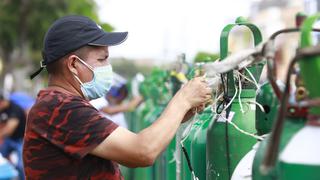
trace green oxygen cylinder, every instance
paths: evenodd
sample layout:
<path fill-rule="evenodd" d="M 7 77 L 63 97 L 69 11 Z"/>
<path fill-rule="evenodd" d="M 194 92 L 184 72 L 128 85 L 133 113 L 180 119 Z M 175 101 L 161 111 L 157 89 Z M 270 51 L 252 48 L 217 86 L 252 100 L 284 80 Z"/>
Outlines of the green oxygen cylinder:
<path fill-rule="evenodd" d="M 269 147 L 276 147 L 278 146 L 273 146 L 277 140 L 276 138 L 272 141 L 264 141 L 259 148 L 254 161 L 253 168 L 253 179 L 277 179 L 288 180 L 309 179 L 313 180 L 320 179 L 320 159 L 318 153 L 320 148 L 320 144 L 318 138 L 320 135 L 320 122 L 319 124 L 320 110 L 319 105 L 310 104 L 306 106 L 300 106 L 294 102 L 290 106 L 285 109 L 287 114 L 283 121 L 279 118 L 275 127 L 273 132 L 277 130 L 282 129 L 282 132 L 278 133 L 276 137 L 280 137 L 279 145 L 276 150 Z M 317 53 L 303 55 L 299 54 L 303 51 L 313 46 L 312 41 L 312 36 L 311 32 L 314 23 L 320 18 L 320 14 L 317 14 L 306 19 L 303 24 L 301 30 L 301 41 L 300 48 L 297 52 L 299 59 L 300 74 L 308 92 L 308 99 L 312 99 L 319 98 L 319 84 L 315 83 L 316 79 L 320 72 L 320 65 L 319 50 L 316 46 L 311 52 L 315 50 L 319 52 Z M 267 154 L 267 148 L 272 149 L 276 156 L 273 158 L 272 154 Z M 268 167 L 266 172 L 266 166 L 262 166 L 263 158 Z M 307 104 L 311 101 L 299 102 L 296 98 L 297 103 Z M 282 125 L 278 122 L 284 122 L 283 128 L 278 128 Z M 286 85 L 288 90 L 289 80 Z M 286 102 L 280 106 L 286 105 Z M 301 119 L 297 117 L 301 115 Z M 275 159 L 275 163 L 271 161 Z M 268 156 L 264 157 L 266 153 Z"/>
<path fill-rule="evenodd" d="M 187 136 L 182 142 L 185 149 L 188 154 L 189 158 L 191 154 L 191 147 L 192 141 L 196 132 L 201 125 L 201 121 L 199 120 L 199 116 L 196 116 L 194 120 L 195 121 L 192 125 L 189 131 L 187 126 L 185 130 L 183 131 L 188 132 Z M 191 172 L 189 168 L 187 160 L 185 154 L 184 154 L 181 149 L 181 176 L 181 180 L 191 180 L 192 176 Z M 191 121 L 190 123 L 192 123 Z"/>
<path fill-rule="evenodd" d="M 175 139 L 173 139 L 168 146 L 164 152 L 163 155 L 164 160 L 165 164 L 165 179 L 175 180 L 176 178 L 176 169 L 175 152 L 176 144 Z"/>
<path fill-rule="evenodd" d="M 269 143 L 269 139 L 267 138 L 261 142 L 258 148 L 254 158 L 252 170 L 252 180 L 273 180 L 280 179 L 278 180 L 282 179 L 279 177 L 280 167 L 279 161 L 278 161 L 273 169 L 267 174 L 263 174 L 261 171 L 261 165 L 266 152 L 267 144 Z M 283 150 L 287 145 L 290 140 L 297 132 L 303 128 L 306 122 L 306 120 L 302 118 L 288 118 L 284 124 L 284 128 L 280 141 L 279 151 L 282 152 Z"/>
<path fill-rule="evenodd" d="M 160 109 L 157 107 L 149 106 L 148 109 L 149 111 L 139 120 L 142 120 L 140 126 L 141 124 L 139 131 L 140 131 L 149 126 L 152 124 L 152 119 L 154 122 L 154 118 L 157 114 L 161 113 L 161 109 Z M 152 179 L 154 175 L 153 176 L 154 171 L 152 165 L 151 167 L 139 168 L 135 168 L 133 174 L 133 179 L 141 179 L 143 180 Z"/>
<path fill-rule="evenodd" d="M 275 94 L 270 83 L 266 82 L 266 83 L 262 84 L 259 91 L 257 92 L 256 101 L 258 103 L 256 106 L 256 126 L 257 134 L 260 135 L 268 134 L 271 131 L 272 127 L 273 121 L 276 117 L 277 112 L 279 108 L 279 103 L 278 99 Z M 262 107 L 259 106 L 261 105 Z"/>
<path fill-rule="evenodd" d="M 172 180 L 179 179 L 179 177 L 177 177 L 177 168 L 179 168 L 176 161 L 178 161 L 181 159 L 176 156 L 178 156 L 177 151 L 180 150 L 179 143 L 175 142 L 177 141 L 177 137 L 175 137 L 170 143 L 162 155 L 163 169 L 164 169 L 163 173 L 165 177 L 164 179 Z M 174 71 L 170 71 L 170 80 L 172 92 L 173 97 L 180 88 L 182 84 L 183 83 L 187 81 L 187 79 L 183 73 Z M 182 60 L 184 60 L 184 57 L 182 57 Z M 177 149 L 175 148 L 178 147 Z"/>
<path fill-rule="evenodd" d="M 158 119 L 164 109 L 167 102 L 170 98 L 169 89 L 170 87 L 166 86 L 166 81 L 168 77 L 168 72 L 158 69 L 154 69 L 149 77 L 145 79 L 145 80 L 141 85 L 139 90 L 146 100 L 144 108 L 140 111 L 138 111 L 139 115 L 138 114 L 137 118 L 139 122 L 137 132 L 142 130 L 150 126 L 154 121 Z M 153 179 L 157 180 L 164 179 L 164 173 L 163 175 L 164 168 L 164 164 L 162 161 L 162 155 L 156 161 L 154 165 L 149 167 L 142 168 L 138 168 L 134 169 L 133 174 L 133 179 L 139 179 L 144 180 Z"/>
<path fill-rule="evenodd" d="M 198 114 L 196 114 L 193 118 L 193 119 L 188 121 L 183 127 L 182 132 L 179 136 L 181 136 L 177 143 L 182 143 L 189 158 L 191 164 L 191 146 L 194 139 L 194 136 L 197 130 L 199 129 L 203 122 L 200 120 L 202 115 L 205 112 Z M 181 145 L 179 146 L 180 154 L 180 159 L 181 163 L 180 168 L 180 172 L 179 176 L 181 180 L 188 180 L 192 179 L 192 175 L 190 170 L 186 156 L 186 155 L 183 151 Z M 190 79 L 201 74 L 203 69 L 199 66 L 203 64 L 197 64 L 192 68 L 191 68 L 189 72 L 188 77 Z"/>
<path fill-rule="evenodd" d="M 320 157 L 319 153 L 320 147 L 320 142 L 318 138 L 320 137 L 320 106 L 319 105 L 311 106 L 308 110 L 307 125 L 298 131 L 288 143 L 279 156 L 280 166 L 280 179 L 287 180 L 297 180 L 306 178 L 310 180 L 316 180 L 320 179 Z M 303 57 L 299 62 L 300 71 L 302 79 L 308 92 L 308 98 L 315 99 L 320 97 L 318 78 L 320 74 L 320 56 L 318 52 L 318 55 Z M 320 12 L 317 15 L 311 16 L 304 21 L 301 28 L 301 39 L 300 48 L 308 48 L 314 46 L 312 41 L 313 37 L 312 30 L 314 25 L 320 18 Z"/>
<path fill-rule="evenodd" d="M 150 124 L 147 122 L 145 117 L 147 117 L 155 111 L 155 108 L 152 99 L 151 99 L 146 96 L 143 97 L 146 99 L 144 103 L 136 110 L 136 114 L 135 116 L 136 118 L 132 120 L 135 124 L 135 127 L 134 132 L 139 132 L 145 128 Z M 152 167 L 148 167 L 144 168 L 137 168 L 131 169 L 130 174 L 130 179 L 134 180 L 137 179 L 148 179 L 152 178 L 153 174 L 153 170 Z M 142 87 L 146 89 L 143 90 L 143 95 L 146 95 L 149 91 L 146 85 Z"/>
<path fill-rule="evenodd" d="M 256 139 L 242 133 L 223 118 L 220 117 L 209 126 L 207 133 L 206 159 L 207 163 L 206 179 L 213 180 L 220 180 L 230 179 L 233 172 L 240 160 L 251 150 L 252 146 L 256 143 Z M 255 102 L 256 90 L 254 86 L 248 86 L 244 85 L 242 88 L 241 94 L 237 93 L 236 97 L 227 110 L 225 115 L 221 115 L 223 116 L 239 128 L 252 134 L 256 134 L 255 125 L 255 116 L 256 106 L 251 102 Z M 233 27 L 238 26 L 245 26 L 249 28 L 253 34 L 254 40 L 254 44 L 257 45 L 263 40 L 259 29 L 254 25 L 248 22 L 242 18 L 238 18 L 235 24 L 229 24 L 222 30 L 220 41 L 220 49 L 221 61 L 228 56 L 228 36 Z M 227 91 L 225 95 L 230 99 L 233 97 L 236 92 L 236 87 L 232 71 L 227 73 Z M 257 75 L 255 80 L 258 81 L 258 77 L 260 77 L 261 69 L 255 69 Z M 250 71 L 255 70 L 252 67 Z"/>
<path fill-rule="evenodd" d="M 207 175 L 207 179 L 230 179 L 233 172 L 236 166 L 245 154 L 250 151 L 252 147 L 257 141 L 253 138 L 241 133 L 223 119 L 218 117 L 218 120 L 210 124 L 207 133 Z M 228 119 L 239 127 L 243 130 L 250 133 L 254 134 L 256 132 L 254 127 L 255 121 L 255 105 L 250 104 L 251 101 L 255 100 L 255 91 L 243 90 L 241 97 L 241 102 L 243 106 L 245 113 L 240 112 L 240 103 L 238 100 L 234 100 L 230 112 Z"/>
<path fill-rule="evenodd" d="M 199 117 L 199 126 L 195 131 L 193 135 L 193 140 L 191 143 L 191 163 L 194 170 L 195 176 L 199 178 L 200 179 L 206 179 L 206 152 L 207 134 L 207 130 L 209 126 L 213 119 L 214 114 L 211 109 L 211 106 L 208 106 Z"/>

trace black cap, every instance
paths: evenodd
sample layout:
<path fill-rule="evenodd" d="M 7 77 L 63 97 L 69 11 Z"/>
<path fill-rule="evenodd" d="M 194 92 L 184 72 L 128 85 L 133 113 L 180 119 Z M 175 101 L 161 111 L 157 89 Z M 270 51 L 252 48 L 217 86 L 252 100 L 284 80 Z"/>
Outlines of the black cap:
<path fill-rule="evenodd" d="M 86 45 L 99 46 L 112 46 L 120 44 L 126 40 L 128 32 L 107 32 L 103 30 L 100 26 L 87 17 L 74 15 L 72 16 L 66 16 L 59 19 L 54 22 L 49 29 L 46 34 L 44 40 L 44 46 L 42 54 L 43 59 L 40 63 L 41 66 L 39 70 L 31 75 L 30 78 L 32 79 L 41 72 L 46 65 L 58 60 L 69 53 L 78 49 Z"/>

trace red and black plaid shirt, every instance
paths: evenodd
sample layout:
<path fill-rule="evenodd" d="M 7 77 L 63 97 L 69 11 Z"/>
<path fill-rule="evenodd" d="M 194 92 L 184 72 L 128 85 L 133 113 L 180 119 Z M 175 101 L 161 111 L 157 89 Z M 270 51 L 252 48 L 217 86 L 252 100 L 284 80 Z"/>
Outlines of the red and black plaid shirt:
<path fill-rule="evenodd" d="M 32 108 L 28 116 L 27 121 L 23 150 L 23 157 L 25 173 L 27 179 L 104 179 L 112 180 L 115 179 L 123 179 L 118 164 L 112 161 L 104 159 L 88 154 L 119 126 L 102 116 L 96 109 L 89 104 L 89 102 L 78 96 L 69 95 L 58 91 L 50 90 L 44 90 L 39 92 L 36 103 Z"/>

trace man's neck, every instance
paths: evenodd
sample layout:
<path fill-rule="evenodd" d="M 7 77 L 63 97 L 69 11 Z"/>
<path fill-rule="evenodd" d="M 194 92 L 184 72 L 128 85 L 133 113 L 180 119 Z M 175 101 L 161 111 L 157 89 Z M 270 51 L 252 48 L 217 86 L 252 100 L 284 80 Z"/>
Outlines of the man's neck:
<path fill-rule="evenodd" d="M 54 90 L 62 92 L 68 94 L 79 96 L 83 97 L 83 95 L 78 91 L 74 85 L 70 83 L 65 81 L 61 81 L 51 77 L 51 79 L 49 76 L 48 88 L 46 89 L 53 90 Z"/>

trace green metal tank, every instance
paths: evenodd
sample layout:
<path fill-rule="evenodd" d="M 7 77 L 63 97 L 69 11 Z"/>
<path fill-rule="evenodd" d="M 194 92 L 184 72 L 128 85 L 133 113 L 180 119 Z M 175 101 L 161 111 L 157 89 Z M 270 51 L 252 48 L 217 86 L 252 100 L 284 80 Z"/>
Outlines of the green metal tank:
<path fill-rule="evenodd" d="M 307 125 L 297 132 L 280 154 L 279 160 L 280 168 L 280 179 L 287 180 L 297 180 L 306 178 L 310 180 L 316 180 L 320 179 L 320 157 L 319 153 L 320 147 L 320 143 L 319 139 L 320 135 L 320 106 L 314 106 L 308 109 L 308 114 L 307 118 L 308 122 Z M 308 92 L 308 98 L 312 99 L 320 97 L 320 83 L 315 82 L 319 82 L 320 68 L 320 55 L 315 55 L 311 56 L 305 57 L 299 61 L 300 71 L 302 79 Z M 306 48 L 314 46 L 312 40 L 313 38 L 312 29 L 314 25 L 320 18 L 320 12 L 317 15 L 311 16 L 304 21 L 301 28 L 301 35 L 300 48 Z"/>
<path fill-rule="evenodd" d="M 176 178 L 176 164 L 174 154 L 176 149 L 176 143 L 175 139 L 173 139 L 168 146 L 163 154 L 163 159 L 165 163 L 165 179 L 168 180 L 170 179 L 175 180 Z"/>
<path fill-rule="evenodd" d="M 284 126 L 281 133 L 279 147 L 275 164 L 270 171 L 261 172 L 262 161 L 265 157 L 265 151 L 267 151 L 267 145 L 275 142 L 267 142 L 262 143 L 255 157 L 253 168 L 253 180 L 272 179 L 291 180 L 306 179 L 315 180 L 320 179 L 320 158 L 319 154 L 320 144 L 318 139 L 320 135 L 320 123 L 319 125 L 320 110 L 320 106 L 312 106 L 308 109 L 306 118 L 295 119 L 287 117 L 284 120 Z M 306 88 L 309 94 L 308 95 L 310 99 L 319 98 L 320 94 L 319 90 L 320 86 L 319 83 L 315 83 L 320 73 L 320 57 L 316 55 L 310 55 L 299 60 L 300 73 Z M 313 46 L 312 39 L 312 29 L 315 22 L 320 18 L 320 14 L 310 17 L 305 20 L 301 28 L 301 41 L 300 48 L 307 48 Z M 272 162 L 267 162 L 272 165 Z M 280 125 L 275 128 L 279 128 Z"/>
<path fill-rule="evenodd" d="M 176 145 L 177 137 L 176 136 L 170 143 L 166 149 L 162 154 L 160 157 L 160 162 L 161 167 L 157 168 L 159 173 L 160 171 L 163 176 L 162 180 L 163 179 L 168 180 L 175 180 L 177 177 L 177 172 L 176 153 L 175 155 L 176 151 L 177 143 Z M 183 83 L 187 81 L 187 80 L 186 76 L 182 73 L 180 72 L 172 71 L 171 70 L 170 75 L 171 91 L 171 96 L 172 98 L 175 94 L 180 88 L 182 84 Z M 178 150 L 180 149 L 179 147 Z"/>
<path fill-rule="evenodd" d="M 219 118 L 218 120 L 210 124 L 207 133 L 207 152 L 206 156 L 207 162 L 207 173 L 206 178 L 212 180 L 219 179 L 223 180 L 230 179 L 233 172 L 235 168 L 244 155 L 251 150 L 252 146 L 256 143 L 256 139 L 253 138 L 241 133 L 223 119 Z M 248 102 L 255 100 L 255 90 L 243 90 L 241 94 L 241 102 L 243 106 L 245 113 L 240 112 L 240 105 L 237 97 L 233 103 L 229 115 L 229 119 L 235 124 L 243 130 L 250 133 L 255 134 L 256 132 L 254 124 L 255 124 L 255 105 L 248 104 Z"/>
<path fill-rule="evenodd" d="M 196 132 L 200 127 L 202 123 L 201 122 L 199 119 L 199 116 L 197 116 L 195 120 L 195 123 L 192 125 L 188 135 L 184 141 L 183 142 L 184 147 L 186 150 L 190 158 L 191 152 L 191 145 L 194 138 L 194 136 Z M 180 172 L 181 172 L 181 180 L 190 180 L 192 177 L 186 158 L 184 154 L 181 149 L 181 168 L 182 168 Z"/>
<path fill-rule="evenodd" d="M 259 136 L 268 134 L 271 131 L 273 122 L 276 117 L 277 112 L 279 108 L 279 104 L 278 99 L 275 94 L 270 83 L 268 82 L 263 83 L 257 93 L 256 98 L 257 105 L 256 106 L 256 129 Z M 248 152 L 241 160 L 237 166 L 234 172 L 233 172 L 231 180 L 246 179 L 251 179 L 252 175 L 252 169 L 254 158 L 256 154 L 258 147 L 260 147 L 260 142 L 259 142 L 253 146 L 251 151 Z M 263 141 L 261 146 L 265 146 L 265 141 Z M 278 82 L 279 85 L 283 85 L 281 84 Z"/>
<path fill-rule="evenodd" d="M 269 143 L 269 139 L 265 139 L 265 140 L 261 142 L 259 147 L 257 151 L 253 162 L 252 173 L 252 179 L 255 180 L 269 180 L 282 179 L 279 177 L 280 167 L 279 162 L 277 162 L 274 168 L 267 174 L 265 174 L 261 173 L 261 169 L 260 169 L 263 159 L 265 155 L 267 144 Z M 288 119 L 287 119 L 284 125 L 284 130 L 281 137 L 280 142 L 280 146 L 279 151 L 282 152 L 284 148 L 285 148 L 289 141 L 297 132 L 298 131 L 304 127 L 306 120 L 301 118 L 290 118 Z"/>
<path fill-rule="evenodd" d="M 214 114 L 211 109 L 211 105 L 204 110 L 204 112 L 199 116 L 199 120 L 200 124 L 199 126 L 194 133 L 193 137 L 193 141 L 191 143 L 191 163 L 194 170 L 195 175 L 201 180 L 202 179 L 206 179 L 206 152 L 207 134 L 207 130 L 210 124 L 213 120 Z"/>
<path fill-rule="evenodd" d="M 167 103 L 171 96 L 170 91 L 170 86 L 167 86 L 166 82 L 168 78 L 169 73 L 165 71 L 158 69 L 154 69 L 149 77 L 145 79 L 145 80 L 140 86 L 139 90 L 143 96 L 145 100 L 145 102 L 141 108 L 138 108 L 135 121 L 137 122 L 135 132 L 138 132 L 150 126 L 160 116 L 164 109 Z M 146 180 L 151 179 L 160 180 L 165 178 L 165 174 L 162 173 L 165 171 L 165 163 L 163 163 L 163 158 L 161 155 L 156 161 L 154 165 L 149 167 L 141 168 L 135 168 L 132 174 L 132 179 Z"/>
<path fill-rule="evenodd" d="M 273 122 L 276 117 L 277 112 L 279 108 L 279 103 L 278 99 L 275 94 L 270 83 L 268 82 L 267 82 L 262 85 L 261 85 L 260 89 L 257 93 L 256 100 L 256 102 L 260 104 L 263 107 L 259 107 L 259 105 L 256 105 L 256 124 L 255 124 L 258 136 L 259 135 L 263 135 L 268 133 L 271 131 Z M 263 108 L 263 112 L 261 108 Z"/>
<path fill-rule="evenodd" d="M 158 107 L 160 106 L 151 107 L 149 105 L 148 110 L 149 110 L 140 120 L 140 116 L 139 118 L 140 122 L 141 123 L 138 131 L 140 131 L 145 128 L 151 125 L 154 120 L 157 119 L 157 115 L 158 117 L 160 113 L 161 115 L 162 109 Z M 137 179 L 145 180 L 149 179 L 153 179 L 154 175 L 154 167 L 150 166 L 152 167 L 139 168 L 135 168 L 134 170 L 133 177 L 134 180 Z"/>
<path fill-rule="evenodd" d="M 309 180 L 320 180 L 320 158 L 319 153 L 320 145 L 319 140 L 320 132 L 320 128 L 318 124 L 317 126 L 311 125 L 306 125 L 296 133 L 288 143 L 281 153 L 279 159 L 279 179 L 284 180 L 298 180 L 307 178 Z"/>
<path fill-rule="evenodd" d="M 256 143 L 256 139 L 240 132 L 237 129 L 224 119 L 220 117 L 210 125 L 207 132 L 206 161 L 207 166 L 206 179 L 211 180 L 223 180 L 230 179 L 233 172 L 240 160 L 251 150 L 252 146 Z M 255 117 L 256 105 L 251 103 L 256 100 L 256 90 L 254 86 L 243 84 L 241 94 L 238 93 L 231 105 L 227 110 L 225 115 L 222 115 L 238 126 L 241 129 L 252 134 L 256 134 L 255 123 Z M 228 36 L 233 27 L 240 26 L 246 26 L 252 31 L 255 46 L 259 44 L 262 40 L 262 37 L 259 29 L 254 25 L 239 17 L 236 21 L 236 23 L 225 26 L 221 34 L 220 41 L 220 54 L 222 62 L 228 55 Z M 230 99 L 233 97 L 236 92 L 235 88 L 236 88 L 233 71 L 227 72 L 227 90 L 225 95 Z M 256 68 L 252 67 L 248 70 L 253 74 L 254 74 L 257 82 L 260 76 L 261 72 L 261 68 Z M 241 112 L 241 105 L 243 108 L 244 112 Z M 240 101 L 238 100 L 240 95 Z"/>

